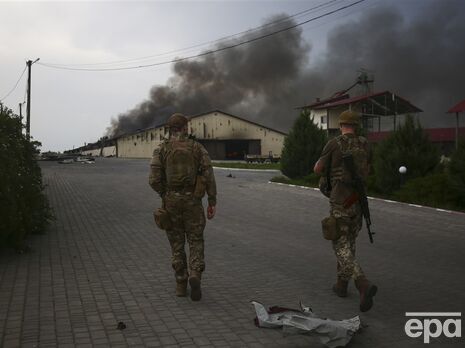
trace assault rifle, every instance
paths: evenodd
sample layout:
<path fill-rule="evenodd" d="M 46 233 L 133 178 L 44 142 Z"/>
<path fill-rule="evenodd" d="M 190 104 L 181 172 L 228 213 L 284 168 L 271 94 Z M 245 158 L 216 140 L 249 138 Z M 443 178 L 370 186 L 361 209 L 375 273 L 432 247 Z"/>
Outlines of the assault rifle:
<path fill-rule="evenodd" d="M 352 154 L 344 154 L 342 157 L 344 165 L 351 175 L 352 179 L 352 186 L 356 193 L 357 199 L 360 203 L 362 214 L 365 219 L 366 225 L 368 232 L 370 243 L 373 243 L 373 236 L 375 233 L 370 230 L 371 222 L 370 214 L 366 192 L 364 183 L 362 179 L 358 174 L 355 167 Z M 353 200 L 354 203 L 356 200 Z"/>

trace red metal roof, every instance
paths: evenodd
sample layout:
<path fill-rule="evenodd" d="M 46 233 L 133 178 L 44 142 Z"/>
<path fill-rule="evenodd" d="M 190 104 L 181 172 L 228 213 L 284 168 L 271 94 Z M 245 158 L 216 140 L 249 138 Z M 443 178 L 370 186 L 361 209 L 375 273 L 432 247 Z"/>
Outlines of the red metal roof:
<path fill-rule="evenodd" d="M 359 101 L 371 98 L 386 93 L 390 93 L 387 91 L 383 91 L 385 92 L 379 92 L 366 95 L 358 96 L 350 98 L 345 98 L 341 100 L 334 101 L 330 101 L 327 103 L 321 105 L 317 108 L 325 108 L 337 106 L 341 105 L 345 105 L 353 103 Z"/>
<path fill-rule="evenodd" d="M 464 112 L 465 110 L 465 98 L 464 100 L 460 102 L 456 105 L 447 111 L 447 113 L 457 113 Z"/>
<path fill-rule="evenodd" d="M 428 134 L 430 141 L 435 142 L 455 142 L 455 128 L 431 128 L 423 130 Z M 389 131 L 383 131 L 381 132 L 375 132 L 367 134 L 367 138 L 370 142 L 377 143 L 385 139 L 390 133 Z M 459 130 L 459 136 L 465 136 L 465 127 L 461 127 Z"/>
<path fill-rule="evenodd" d="M 361 102 L 364 103 L 366 102 L 371 104 L 377 106 L 385 101 L 388 103 L 385 106 L 389 108 L 389 115 L 385 114 L 379 116 L 388 116 L 393 115 L 398 112 L 399 114 L 416 113 L 422 112 L 422 110 L 412 104 L 407 100 L 386 90 L 387 91 L 378 92 L 359 96 L 351 97 L 347 94 L 343 94 L 337 93 L 331 97 L 321 101 L 318 101 L 306 106 L 300 107 L 300 109 L 308 108 L 317 109 L 324 109 L 353 104 Z"/>
<path fill-rule="evenodd" d="M 332 97 L 323 100 L 319 100 L 314 103 L 311 104 L 306 106 L 305 107 L 310 107 L 314 108 L 318 106 L 323 105 L 334 102 L 344 99 L 348 99 L 350 95 L 346 94 L 340 95 L 339 93 L 335 93 Z M 304 107 L 300 107 L 303 108 L 305 108 Z"/>
<path fill-rule="evenodd" d="M 372 98 L 383 95 L 389 95 L 390 97 L 394 96 L 411 107 L 414 112 L 421 112 L 422 110 L 416 107 L 407 100 L 399 96 L 392 93 L 389 91 L 382 91 L 384 92 L 379 92 L 366 95 L 358 96 L 337 101 L 321 105 L 317 107 L 317 109 L 324 108 L 334 107 L 337 106 L 351 104 L 360 101 L 366 100 Z"/>

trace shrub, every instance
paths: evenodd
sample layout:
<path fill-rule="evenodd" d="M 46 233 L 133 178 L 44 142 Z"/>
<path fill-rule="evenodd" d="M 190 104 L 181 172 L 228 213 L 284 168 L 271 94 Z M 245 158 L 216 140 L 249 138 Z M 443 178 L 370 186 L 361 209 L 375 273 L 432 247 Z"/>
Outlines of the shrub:
<path fill-rule="evenodd" d="M 44 231 L 52 215 L 48 202 L 43 192 L 41 171 L 35 159 L 40 143 L 29 141 L 22 133 L 22 126 L 18 117 L 13 114 L 11 110 L 2 108 L 0 115 L 0 162 L 2 166 L 0 173 L 0 245 L 7 245 L 12 246 L 19 250 L 23 250 L 25 237 L 31 233 L 39 233 Z"/>
<path fill-rule="evenodd" d="M 300 115 L 296 120 L 289 134 L 285 139 L 281 160 L 281 170 L 283 174 L 293 179 L 303 177 L 310 174 L 316 161 L 318 160 L 327 139 L 326 132 L 318 127 L 309 116 L 309 112 L 302 111 Z"/>
<path fill-rule="evenodd" d="M 404 184 L 401 189 L 397 191 L 393 194 L 393 198 L 405 202 L 435 207 L 439 207 L 456 208 L 456 207 L 451 198 L 451 193 L 448 178 L 445 173 L 434 173 L 436 174 L 431 174 L 424 177 L 412 179 Z"/>
<path fill-rule="evenodd" d="M 387 139 L 380 143 L 375 152 L 374 168 L 376 179 L 376 188 L 379 192 L 386 193 L 392 193 L 400 188 L 401 180 L 398 170 L 400 166 L 407 166 L 407 172 L 404 179 L 408 180 L 424 176 L 433 172 L 439 161 L 439 155 L 437 150 L 429 140 L 427 135 L 418 123 L 416 124 L 411 116 L 407 116 L 405 124 L 391 134 Z"/>
<path fill-rule="evenodd" d="M 460 207 L 465 208 L 465 138 L 462 138 L 459 142 L 457 150 L 452 154 L 448 169 L 449 178 L 449 182 L 451 193 L 452 198 L 456 204 Z"/>

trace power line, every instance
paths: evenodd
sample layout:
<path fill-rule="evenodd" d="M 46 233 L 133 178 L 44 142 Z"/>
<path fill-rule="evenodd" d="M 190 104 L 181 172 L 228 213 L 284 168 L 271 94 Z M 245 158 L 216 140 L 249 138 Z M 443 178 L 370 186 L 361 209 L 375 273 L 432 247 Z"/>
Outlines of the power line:
<path fill-rule="evenodd" d="M 46 67 L 65 70 L 84 71 L 115 71 L 139 69 L 156 66 L 164 65 L 201 57 L 220 52 L 254 42 L 258 41 L 271 36 L 296 28 L 308 23 L 341 11 L 354 6 L 367 0 L 359 0 L 351 4 L 344 6 L 307 20 L 285 28 L 244 41 L 204 52 L 199 54 L 178 58 L 168 61 L 164 61 L 156 63 L 135 66 L 114 68 L 75 68 L 44 63 L 36 63 Z"/>
<path fill-rule="evenodd" d="M 26 70 L 27 66 L 26 65 L 22 72 L 20 76 L 14 86 L 4 97 L 0 99 L 0 103 L 1 102 L 6 99 L 10 94 L 11 96 L 11 92 L 12 94 L 13 92 L 17 87 Z"/>
<path fill-rule="evenodd" d="M 253 28 L 217 39 L 183 48 L 157 54 L 142 57 L 123 60 L 105 62 L 95 63 L 68 64 L 50 63 L 43 63 L 46 64 L 52 65 L 55 67 L 72 67 L 87 66 L 108 65 L 122 63 L 127 63 L 137 61 L 141 61 L 176 53 L 184 52 L 207 45 L 211 45 L 222 41 L 226 41 L 230 39 L 260 30 L 268 27 L 273 26 L 286 21 L 292 18 L 296 18 L 322 8 L 327 7 L 331 5 L 336 2 L 345 1 L 343 0 L 331 0 L 326 2 L 305 10 L 299 12 L 281 19 Z"/>

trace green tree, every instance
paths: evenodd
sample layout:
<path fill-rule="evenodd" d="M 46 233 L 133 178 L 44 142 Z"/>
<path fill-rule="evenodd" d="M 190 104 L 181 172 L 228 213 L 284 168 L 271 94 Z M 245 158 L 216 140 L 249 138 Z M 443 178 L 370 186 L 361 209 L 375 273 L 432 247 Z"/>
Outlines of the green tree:
<path fill-rule="evenodd" d="M 1 165 L 0 178 L 0 244 L 7 244 L 19 250 L 23 250 L 25 237 L 31 233 L 40 233 L 44 230 L 51 216 L 51 211 L 47 200 L 43 192 L 41 170 L 35 159 L 40 143 L 29 141 L 22 133 L 22 125 L 20 119 L 9 109 L 3 107 L 0 113 L 0 161 Z"/>
<path fill-rule="evenodd" d="M 400 188 L 401 182 L 399 171 L 399 166 L 405 166 L 407 169 L 404 180 L 407 180 L 423 176 L 433 172 L 439 162 L 439 154 L 437 148 L 430 142 L 428 137 L 418 122 L 415 123 L 413 117 L 408 115 L 404 124 L 397 130 L 392 132 L 389 137 L 380 143 L 375 152 L 374 167 L 376 178 L 375 183 L 376 189 L 383 193 L 391 193 Z"/>
<path fill-rule="evenodd" d="M 449 185 L 451 192 L 451 194 L 454 198 L 456 204 L 460 207 L 465 208 L 465 138 L 461 138 L 459 142 L 457 150 L 452 154 L 448 169 Z"/>
<path fill-rule="evenodd" d="M 325 144 L 327 139 L 326 132 L 314 124 L 307 111 L 302 111 L 300 115 L 296 120 L 291 130 L 285 140 L 281 160 L 281 172 L 290 178 L 300 178 L 308 175 L 312 172 L 313 166 L 318 159 Z"/>

